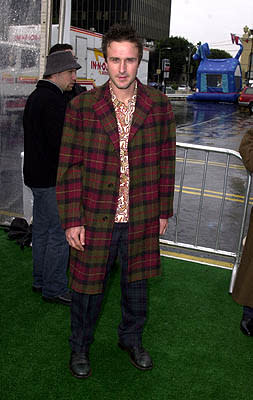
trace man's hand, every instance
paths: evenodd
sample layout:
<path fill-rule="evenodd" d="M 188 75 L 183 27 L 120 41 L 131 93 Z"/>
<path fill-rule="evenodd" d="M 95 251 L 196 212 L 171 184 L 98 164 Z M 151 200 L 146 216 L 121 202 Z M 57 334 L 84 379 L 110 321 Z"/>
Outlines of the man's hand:
<path fill-rule="evenodd" d="M 85 230 L 83 226 L 76 226 L 78 227 L 74 227 L 66 229 L 65 233 L 67 241 L 68 241 L 69 245 L 77 250 L 84 251 L 85 241 Z"/>
<path fill-rule="evenodd" d="M 162 219 L 158 220 L 160 221 L 160 229 L 159 234 L 162 235 L 165 233 L 168 226 L 168 219 Z"/>

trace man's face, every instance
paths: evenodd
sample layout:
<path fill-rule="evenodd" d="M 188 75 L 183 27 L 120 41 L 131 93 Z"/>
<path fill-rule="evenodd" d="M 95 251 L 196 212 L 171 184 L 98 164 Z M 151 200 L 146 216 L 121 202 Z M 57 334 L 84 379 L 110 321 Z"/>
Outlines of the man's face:
<path fill-rule="evenodd" d="M 71 91 L 76 81 L 76 70 L 74 69 L 75 70 L 62 71 L 64 72 L 57 73 L 57 82 L 56 82 L 60 88 L 64 91 Z"/>
<path fill-rule="evenodd" d="M 107 60 L 106 64 L 111 81 L 114 88 L 122 90 L 127 89 L 132 86 L 134 86 L 134 82 L 136 77 L 139 63 L 138 54 L 138 49 L 135 43 L 132 43 L 128 41 L 124 41 L 120 42 L 113 41 L 107 48 Z"/>

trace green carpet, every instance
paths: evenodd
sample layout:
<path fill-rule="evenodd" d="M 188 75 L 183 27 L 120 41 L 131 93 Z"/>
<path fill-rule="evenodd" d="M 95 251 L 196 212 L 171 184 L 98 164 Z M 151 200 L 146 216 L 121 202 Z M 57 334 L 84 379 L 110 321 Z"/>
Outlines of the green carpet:
<path fill-rule="evenodd" d="M 88 380 L 80 381 L 72 377 L 68 369 L 69 353 L 68 337 L 70 332 L 69 323 L 69 308 L 61 305 L 44 303 L 38 294 L 31 292 L 32 276 L 32 259 L 31 248 L 25 248 L 23 252 L 14 242 L 8 240 L 5 232 L 0 229 L 0 246 L 2 286 L 1 291 L 1 399 L 6 400 L 129 400 L 165 400 L 169 399 L 188 400 L 219 400 L 223 399 L 252 400 L 253 364 L 253 338 L 244 337 L 239 329 L 241 307 L 234 303 L 228 292 L 231 271 L 219 269 L 173 259 L 162 258 L 163 276 L 150 280 L 149 289 L 150 299 L 149 316 L 143 340 L 145 347 L 149 349 L 154 361 L 154 370 L 143 372 L 135 369 L 129 362 L 127 354 L 117 348 L 117 328 L 120 318 L 119 295 L 119 270 L 115 272 L 111 280 L 102 315 L 97 326 L 95 341 L 91 349 L 92 376 Z"/>

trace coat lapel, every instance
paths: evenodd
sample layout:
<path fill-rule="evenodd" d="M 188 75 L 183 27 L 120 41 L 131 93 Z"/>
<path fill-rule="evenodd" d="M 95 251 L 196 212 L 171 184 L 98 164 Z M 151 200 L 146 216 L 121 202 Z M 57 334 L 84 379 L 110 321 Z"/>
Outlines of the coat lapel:
<path fill-rule="evenodd" d="M 100 121 L 103 128 L 110 138 L 119 157 L 120 151 L 119 137 L 115 111 L 111 99 L 108 82 L 100 88 L 102 89 L 98 91 L 98 100 L 94 105 L 94 109 Z"/>
<path fill-rule="evenodd" d="M 152 105 L 152 101 L 149 96 L 145 93 L 143 85 L 138 81 L 137 97 L 136 101 L 135 110 L 133 117 L 133 119 L 129 136 L 129 141 L 131 141 L 134 136 L 140 129 L 151 110 Z"/>
<path fill-rule="evenodd" d="M 120 147 L 118 130 L 115 112 L 111 99 L 110 91 L 108 82 L 104 85 L 103 85 L 97 93 L 97 100 L 94 105 L 94 109 L 105 131 L 110 138 L 119 157 L 120 154 Z M 138 81 L 138 86 L 136 103 L 135 110 L 131 127 L 129 135 L 129 141 L 131 140 L 141 127 L 149 114 L 151 110 L 152 106 L 152 101 L 148 95 L 145 92 L 143 85 Z"/>

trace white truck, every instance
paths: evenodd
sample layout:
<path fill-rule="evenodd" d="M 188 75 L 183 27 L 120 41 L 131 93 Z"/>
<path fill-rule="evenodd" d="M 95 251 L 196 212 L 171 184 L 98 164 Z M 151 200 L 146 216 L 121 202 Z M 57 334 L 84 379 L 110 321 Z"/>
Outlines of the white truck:
<path fill-rule="evenodd" d="M 73 47 L 74 52 L 76 57 L 78 57 L 78 63 L 83 67 L 77 71 L 77 82 L 85 87 L 89 90 L 93 87 L 101 85 L 108 79 L 108 75 L 105 62 L 101 48 L 102 38 L 102 34 L 74 27 L 70 27 L 70 43 Z M 148 76 L 148 72 L 149 52 L 148 48 L 144 48 L 143 57 L 138 70 L 138 77 L 142 83 L 147 84 Z M 51 39 L 52 46 L 58 42 L 58 26 L 54 24 L 52 31 L 52 41 Z"/>
<path fill-rule="evenodd" d="M 23 108 L 27 97 L 33 90 L 38 79 L 39 75 L 40 39 L 40 27 L 35 25 L 25 25 L 21 26 L 10 26 L 8 41 L 0 41 L 0 49 L 1 53 L 0 66 L 0 89 L 2 113 L 18 111 Z M 83 67 L 77 73 L 77 82 L 83 86 L 86 86 L 87 90 L 102 84 L 108 79 L 108 75 L 104 58 L 101 50 L 102 34 L 70 26 L 69 41 L 72 46 L 79 63 Z M 149 52 L 148 48 L 144 48 L 143 57 L 138 70 L 138 77 L 142 83 L 147 84 L 148 72 Z M 58 42 L 58 25 L 52 25 L 51 46 Z"/>

